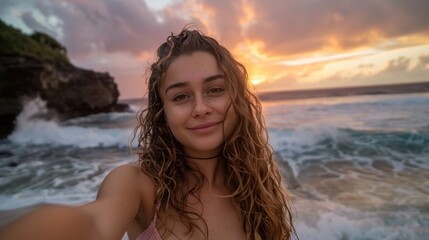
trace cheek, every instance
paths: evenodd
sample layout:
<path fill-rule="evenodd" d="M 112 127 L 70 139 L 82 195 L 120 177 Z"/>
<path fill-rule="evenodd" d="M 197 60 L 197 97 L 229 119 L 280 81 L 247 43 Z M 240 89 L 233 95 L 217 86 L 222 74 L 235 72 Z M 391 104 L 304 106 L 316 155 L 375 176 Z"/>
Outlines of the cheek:
<path fill-rule="evenodd" d="M 164 116 L 168 127 L 173 128 L 176 126 L 183 125 L 186 120 L 187 119 L 189 114 L 189 110 L 184 106 L 179 106 L 181 107 L 176 106 L 172 107 L 166 106 L 164 108 Z"/>

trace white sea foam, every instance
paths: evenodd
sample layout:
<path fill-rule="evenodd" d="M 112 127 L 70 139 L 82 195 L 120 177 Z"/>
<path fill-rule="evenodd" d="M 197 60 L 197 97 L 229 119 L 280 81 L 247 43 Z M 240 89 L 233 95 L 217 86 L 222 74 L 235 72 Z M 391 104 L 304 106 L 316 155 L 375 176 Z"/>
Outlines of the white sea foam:
<path fill-rule="evenodd" d="M 2 186 L 7 185 L 13 185 L 14 189 L 0 194 L 0 210 L 5 210 L 23 207 L 43 203 L 51 203 L 73 205 L 77 205 L 89 202 L 95 199 L 99 186 L 103 180 L 110 171 L 118 166 L 132 162 L 131 157 L 120 157 L 110 156 L 110 159 L 105 159 L 95 160 L 91 159 L 85 160 L 72 160 L 57 162 L 33 161 L 28 161 L 21 164 L 14 168 L 9 169 L 0 176 L 0 182 Z M 31 181 L 25 181 L 25 179 L 31 179 Z"/>
<path fill-rule="evenodd" d="M 89 147 L 97 147 L 116 146 L 125 147 L 129 145 L 130 139 L 132 132 L 132 128 L 114 128 L 104 129 L 96 127 L 64 126 L 59 124 L 55 119 L 51 120 L 41 119 L 36 116 L 47 112 L 45 103 L 41 99 L 36 99 L 26 103 L 23 110 L 17 118 L 17 125 L 15 131 L 7 138 L 11 141 L 18 144 L 47 144 L 56 146 L 61 145 L 70 145 L 82 148 Z"/>
<path fill-rule="evenodd" d="M 345 141 L 347 138 L 347 134 L 339 129 L 333 126 L 326 124 L 321 124 L 310 123 L 306 124 L 303 124 L 294 129 L 289 130 L 287 129 L 280 130 L 278 129 L 270 129 L 269 133 L 270 133 L 271 144 L 273 145 L 274 149 L 280 150 L 285 149 L 290 152 L 297 153 L 297 154 L 312 151 L 320 147 L 321 147 L 321 143 L 327 140 L 331 141 L 331 144 L 335 144 L 339 141 Z"/>
<path fill-rule="evenodd" d="M 71 119 L 66 121 L 69 124 L 77 124 L 90 122 L 103 121 L 113 121 L 120 120 L 125 117 L 125 118 L 130 117 L 134 117 L 135 113 L 125 112 L 114 112 L 110 113 L 102 113 L 90 115 L 88 116 Z"/>
<path fill-rule="evenodd" d="M 332 212 L 325 212 L 320 214 L 315 225 L 310 225 L 306 222 L 298 221 L 296 226 L 300 239 L 310 240 L 329 239 L 335 240 L 350 239 L 384 240 L 405 239 L 422 239 L 417 237 L 418 233 L 415 233 L 412 227 L 415 223 L 411 220 L 401 223 L 405 225 L 396 224 L 391 226 L 386 226 L 385 222 L 380 218 L 371 214 L 363 215 L 356 218 L 353 216 L 342 216 Z"/>
<path fill-rule="evenodd" d="M 424 227 L 429 219 L 428 214 L 422 214 L 417 211 L 400 212 L 402 211 L 391 212 L 375 211 L 370 212 L 366 211 L 361 211 L 331 202 L 325 201 L 317 201 L 306 199 L 300 199 L 295 205 L 297 213 L 295 225 L 298 235 L 300 239 L 311 240 L 325 239 L 336 240 L 352 239 L 359 240 L 384 240 L 407 239 L 423 239 L 429 234 L 429 230 Z"/>

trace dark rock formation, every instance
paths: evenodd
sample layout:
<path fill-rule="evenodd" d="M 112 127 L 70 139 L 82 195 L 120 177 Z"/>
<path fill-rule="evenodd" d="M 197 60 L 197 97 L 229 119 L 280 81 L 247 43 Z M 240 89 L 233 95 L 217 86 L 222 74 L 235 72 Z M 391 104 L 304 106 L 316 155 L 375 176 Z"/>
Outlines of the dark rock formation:
<path fill-rule="evenodd" d="M 0 18 L 0 138 L 5 137 L 13 131 L 15 119 L 22 109 L 23 98 L 32 98 L 39 97 L 46 101 L 50 116 L 55 116 L 58 120 L 105 112 L 120 111 L 128 110 L 125 104 L 117 104 L 119 94 L 116 83 L 108 73 L 98 73 L 93 71 L 78 68 L 72 65 L 66 55 L 68 50 L 49 35 L 39 32 L 28 35 L 13 27 L 6 24 Z"/>
<path fill-rule="evenodd" d="M 8 135 L 13 129 L 15 117 L 22 111 L 22 97 L 39 97 L 47 102 L 47 107 L 59 113 L 60 117 L 64 119 L 89 115 L 98 113 L 124 110 L 125 106 L 117 105 L 117 101 L 119 92 L 113 78 L 107 73 L 100 73 L 75 67 L 67 62 L 57 62 L 21 56 L 0 56 L 0 138 Z"/>

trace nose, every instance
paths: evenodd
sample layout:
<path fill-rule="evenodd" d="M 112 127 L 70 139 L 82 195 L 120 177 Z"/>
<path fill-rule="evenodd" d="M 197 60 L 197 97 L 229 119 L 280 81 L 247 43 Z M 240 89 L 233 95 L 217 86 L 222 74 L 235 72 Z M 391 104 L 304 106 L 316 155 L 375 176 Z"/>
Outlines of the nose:
<path fill-rule="evenodd" d="M 194 98 L 194 103 L 192 116 L 198 118 L 196 117 L 200 117 L 211 114 L 213 110 L 209 102 L 202 96 L 198 96 Z"/>

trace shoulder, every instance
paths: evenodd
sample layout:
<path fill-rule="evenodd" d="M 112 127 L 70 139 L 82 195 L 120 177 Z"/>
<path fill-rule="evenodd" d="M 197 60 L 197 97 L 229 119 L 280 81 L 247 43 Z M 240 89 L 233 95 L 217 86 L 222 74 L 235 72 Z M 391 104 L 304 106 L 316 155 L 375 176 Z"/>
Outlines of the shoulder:
<path fill-rule="evenodd" d="M 123 192 L 130 191 L 136 194 L 140 197 L 144 199 L 150 198 L 154 198 L 155 191 L 155 185 L 151 177 L 150 177 L 142 171 L 140 167 L 134 164 L 126 164 L 115 168 L 107 175 L 102 184 L 100 188 L 99 195 L 111 190 L 115 192 L 119 191 Z"/>
<path fill-rule="evenodd" d="M 105 180 L 105 185 L 109 188 L 118 188 L 120 189 L 115 191 L 117 196 L 122 196 L 120 197 L 126 201 L 129 206 L 128 199 L 139 199 L 138 207 L 134 213 L 132 222 L 130 222 L 127 228 L 127 232 L 132 236 L 136 236 L 144 230 L 143 226 L 147 227 L 150 223 L 156 211 L 156 186 L 152 178 L 142 171 L 140 167 L 134 164 L 120 166 L 111 171 Z M 99 197 L 103 198 L 105 191 L 102 186 L 99 193 Z M 129 189 L 128 191 L 124 191 L 123 187 Z M 116 184 L 119 183 L 119 186 L 111 186 Z M 123 191 L 122 193 L 118 193 L 118 191 Z M 115 182 L 112 185 L 111 181 Z"/>
<path fill-rule="evenodd" d="M 93 202 L 80 207 L 93 218 L 99 232 L 108 239 L 119 239 L 140 213 L 143 213 L 144 218 L 149 218 L 155 206 L 155 193 L 156 195 L 155 185 L 150 177 L 143 173 L 137 165 L 122 165 L 112 170 L 105 178 L 99 189 L 97 199 Z"/>
<path fill-rule="evenodd" d="M 106 176 L 105 180 L 110 179 L 120 180 L 129 181 L 140 180 L 138 179 L 148 178 L 148 176 L 142 172 L 140 168 L 137 165 L 133 164 L 124 164 L 126 165 L 122 165 L 115 168 Z"/>

